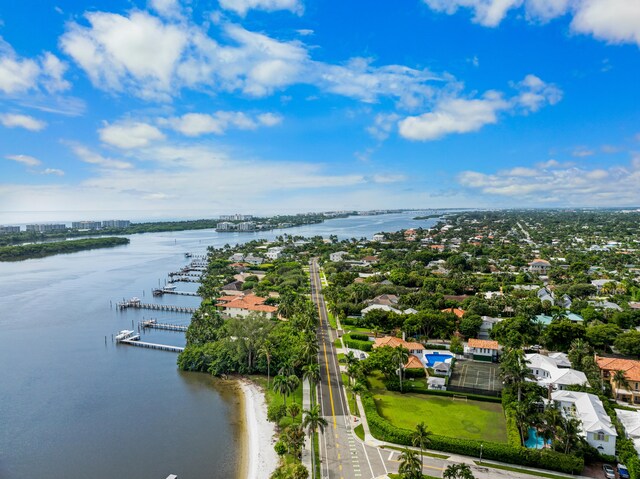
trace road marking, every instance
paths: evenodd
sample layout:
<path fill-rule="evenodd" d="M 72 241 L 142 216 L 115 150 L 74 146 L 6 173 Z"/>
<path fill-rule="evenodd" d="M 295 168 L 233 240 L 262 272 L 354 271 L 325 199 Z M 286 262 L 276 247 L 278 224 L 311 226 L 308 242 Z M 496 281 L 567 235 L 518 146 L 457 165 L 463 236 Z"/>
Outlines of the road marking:
<path fill-rule="evenodd" d="M 391 452 L 390 453 L 388 459 L 390 461 L 394 460 L 393 459 L 394 453 L 393 451 Z"/>
<path fill-rule="evenodd" d="M 376 449 L 378 453 L 382 464 L 385 470 L 385 473 L 388 474 L 388 470 L 386 466 L 386 464 L 381 454 L 381 452 L 379 448 L 376 448 Z M 365 447 L 365 452 L 366 450 L 366 448 L 363 444 L 363 447 Z"/>

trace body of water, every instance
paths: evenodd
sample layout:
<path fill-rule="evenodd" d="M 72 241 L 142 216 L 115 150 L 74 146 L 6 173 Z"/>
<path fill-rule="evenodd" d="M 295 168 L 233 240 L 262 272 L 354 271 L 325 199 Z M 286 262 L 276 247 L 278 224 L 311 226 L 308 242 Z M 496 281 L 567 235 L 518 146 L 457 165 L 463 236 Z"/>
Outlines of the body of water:
<path fill-rule="evenodd" d="M 167 280 L 167 273 L 187 264 L 184 252 L 205 253 L 206 247 L 240 243 L 257 238 L 271 239 L 284 233 L 305 236 L 370 237 L 377 232 L 432 225 L 436 220 L 414 221 L 411 213 L 338 219 L 321 224 L 262 233 L 226 234 L 208 230 L 132 235 L 130 245 L 12 263 L 0 263 L 0 477 L 4 479 L 44 478 L 118 478 L 161 479 L 172 473 L 183 479 L 234 477 L 240 444 L 238 399 L 233 386 L 203 374 L 185 373 L 176 370 L 176 354 L 113 344 L 111 336 L 120 330 L 137 328 L 137 322 L 147 317 L 178 324 L 188 324 L 190 315 L 141 310 L 117 311 L 116 302 L 136 295 L 146 301 L 197 307 L 198 298 L 170 295 L 153 299 L 150 290 Z M 184 333 L 156 331 L 144 334 L 143 340 L 184 346 Z M 178 289 L 194 291 L 198 285 L 178 282 Z"/>

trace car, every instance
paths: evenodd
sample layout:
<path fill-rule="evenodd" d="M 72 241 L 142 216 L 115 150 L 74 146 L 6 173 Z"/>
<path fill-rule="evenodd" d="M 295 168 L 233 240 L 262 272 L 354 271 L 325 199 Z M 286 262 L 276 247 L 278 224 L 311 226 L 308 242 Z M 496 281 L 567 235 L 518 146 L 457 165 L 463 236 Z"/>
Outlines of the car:
<path fill-rule="evenodd" d="M 626 466 L 622 464 L 618 464 L 617 466 L 619 478 L 622 479 L 630 479 L 630 474 Z"/>
<path fill-rule="evenodd" d="M 604 463 L 603 468 L 604 475 L 606 479 L 616 479 L 615 471 L 614 470 L 612 466 Z"/>

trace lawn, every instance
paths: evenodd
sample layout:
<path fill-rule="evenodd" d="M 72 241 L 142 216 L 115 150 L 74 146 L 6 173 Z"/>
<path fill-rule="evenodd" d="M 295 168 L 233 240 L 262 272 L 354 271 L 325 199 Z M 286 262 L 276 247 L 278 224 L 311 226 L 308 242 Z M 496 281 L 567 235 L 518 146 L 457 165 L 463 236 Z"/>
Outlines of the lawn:
<path fill-rule="evenodd" d="M 448 397 L 431 396 L 422 394 L 402 394 L 395 392 L 377 390 L 374 395 L 379 414 L 396 426 L 407 429 L 414 429 L 417 423 L 424 422 L 434 434 L 503 443 L 507 443 L 506 422 L 500 403 L 453 400 Z"/>

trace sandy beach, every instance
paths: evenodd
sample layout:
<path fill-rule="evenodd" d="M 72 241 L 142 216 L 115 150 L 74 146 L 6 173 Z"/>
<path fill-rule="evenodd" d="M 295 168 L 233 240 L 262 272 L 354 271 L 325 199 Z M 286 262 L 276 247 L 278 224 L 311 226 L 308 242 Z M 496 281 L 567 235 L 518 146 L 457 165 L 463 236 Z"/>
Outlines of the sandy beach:
<path fill-rule="evenodd" d="M 244 476 L 248 479 L 268 479 L 270 475 L 278 465 L 278 457 L 273 447 L 275 442 L 274 436 L 275 432 L 275 426 L 267 420 L 267 408 L 263 393 L 259 386 L 247 380 L 242 380 L 238 383 L 243 394 L 243 402 L 245 418 L 245 431 L 243 456 Z"/>

